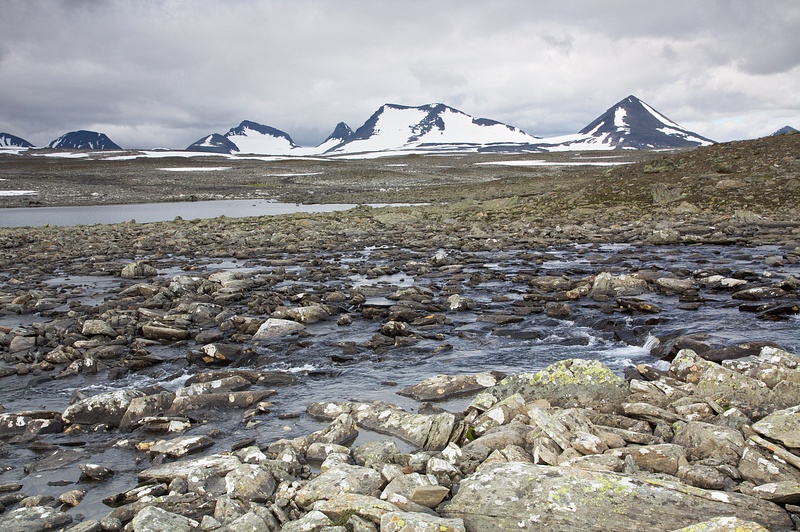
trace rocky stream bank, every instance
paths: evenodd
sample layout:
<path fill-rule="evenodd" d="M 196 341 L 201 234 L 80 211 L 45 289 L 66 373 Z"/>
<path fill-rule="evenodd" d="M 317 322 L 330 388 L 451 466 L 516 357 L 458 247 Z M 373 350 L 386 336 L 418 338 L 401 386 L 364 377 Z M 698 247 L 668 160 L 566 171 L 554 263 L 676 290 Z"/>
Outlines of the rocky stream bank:
<path fill-rule="evenodd" d="M 499 182 L 497 190 L 513 194 L 426 206 L 263 218 L 197 220 L 166 223 L 0 229 L 0 529 L 5 530 L 410 531 L 569 530 L 795 530 L 800 522 L 800 295 L 800 223 L 793 197 L 798 179 L 785 148 L 714 162 L 697 182 L 718 192 L 709 197 L 689 181 L 663 181 L 641 195 L 620 181 L 635 168 L 604 175 L 606 184 L 588 192 L 526 195 L 517 182 Z M 640 178 L 690 173 L 699 150 L 641 164 Z M 757 176 L 772 180 L 782 194 L 758 190 Z"/>

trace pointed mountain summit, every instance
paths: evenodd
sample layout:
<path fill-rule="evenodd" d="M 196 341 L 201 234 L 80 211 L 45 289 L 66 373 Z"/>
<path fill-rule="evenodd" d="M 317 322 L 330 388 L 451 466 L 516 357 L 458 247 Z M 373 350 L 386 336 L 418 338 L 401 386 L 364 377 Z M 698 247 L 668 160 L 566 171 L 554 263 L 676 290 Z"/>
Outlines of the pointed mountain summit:
<path fill-rule="evenodd" d="M 81 130 L 66 133 L 53 141 L 46 147 L 56 149 L 79 149 L 102 150 L 119 150 L 123 149 L 109 139 L 105 134 L 91 131 Z"/>
<path fill-rule="evenodd" d="M 559 141 L 557 145 L 542 146 L 550 150 L 632 149 L 676 149 L 710 145 L 715 142 L 688 130 L 675 123 L 635 96 L 630 95 L 613 106 L 585 127 L 576 135 L 546 139 L 548 144 L 553 141 Z"/>
<path fill-rule="evenodd" d="M 779 135 L 796 133 L 799 131 L 798 130 L 788 125 L 786 125 L 771 134 L 771 136 L 775 136 Z"/>
<path fill-rule="evenodd" d="M 336 126 L 331 134 L 321 143 L 315 148 L 319 153 L 323 153 L 328 150 L 350 139 L 354 133 L 350 127 L 345 122 L 339 122 Z"/>
<path fill-rule="evenodd" d="M 394 150 L 408 151 L 418 147 L 427 150 L 474 150 L 487 145 L 517 145 L 535 142 L 536 138 L 517 128 L 489 119 L 475 118 L 452 107 L 440 103 L 414 107 L 391 104 L 384 104 L 349 138 L 325 153 L 349 153 Z"/>
<path fill-rule="evenodd" d="M 198 151 L 218 153 L 262 154 L 275 155 L 289 154 L 293 150 L 299 148 L 288 134 L 278 129 L 247 120 L 243 120 L 237 127 L 231 128 L 224 136 L 216 133 L 204 137 L 187 147 L 187 151 Z"/>
<path fill-rule="evenodd" d="M 31 143 L 26 140 L 11 134 L 3 132 L 0 132 L 0 148 L 26 148 L 35 147 Z"/>

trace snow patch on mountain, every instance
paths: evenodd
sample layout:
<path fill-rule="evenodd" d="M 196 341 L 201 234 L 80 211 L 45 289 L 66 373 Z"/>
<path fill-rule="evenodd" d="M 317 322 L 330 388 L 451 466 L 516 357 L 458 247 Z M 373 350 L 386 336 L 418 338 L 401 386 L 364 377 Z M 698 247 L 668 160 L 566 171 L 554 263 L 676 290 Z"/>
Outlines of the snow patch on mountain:
<path fill-rule="evenodd" d="M 0 132 L 0 148 L 30 148 L 35 146 L 23 138 L 10 134 L 11 133 Z"/>

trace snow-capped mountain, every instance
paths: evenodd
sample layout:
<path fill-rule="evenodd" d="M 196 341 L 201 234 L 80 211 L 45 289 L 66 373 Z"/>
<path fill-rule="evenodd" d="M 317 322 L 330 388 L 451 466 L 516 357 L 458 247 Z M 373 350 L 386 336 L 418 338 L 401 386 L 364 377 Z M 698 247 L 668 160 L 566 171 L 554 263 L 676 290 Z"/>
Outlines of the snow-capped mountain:
<path fill-rule="evenodd" d="M 334 130 L 322 143 L 317 146 L 317 152 L 322 153 L 350 139 L 354 133 L 350 127 L 345 122 L 339 122 L 334 129 Z"/>
<path fill-rule="evenodd" d="M 374 113 L 351 137 L 325 152 L 329 154 L 384 151 L 389 150 L 411 151 L 416 149 L 431 150 L 476 150 L 480 147 L 495 145 L 518 145 L 536 142 L 537 138 L 532 136 L 517 128 L 492 120 L 474 117 L 443 104 L 431 104 L 415 107 L 392 104 L 385 104 Z"/>
<path fill-rule="evenodd" d="M 3 132 L 0 132 L 0 148 L 29 148 L 34 146 L 32 144 L 26 140 L 11 134 Z"/>
<path fill-rule="evenodd" d="M 67 133 L 52 141 L 47 147 L 57 149 L 80 149 L 103 150 L 122 150 L 119 146 L 109 139 L 105 134 L 91 131 L 80 130 Z"/>
<path fill-rule="evenodd" d="M 229 130 L 225 135 L 213 134 L 202 138 L 188 147 L 186 151 L 201 151 L 219 153 L 261 154 L 276 155 L 286 155 L 299 148 L 287 133 L 272 127 L 245 120 L 236 127 Z"/>
<path fill-rule="evenodd" d="M 714 141 L 687 130 L 669 119 L 641 100 L 632 95 L 617 103 L 575 135 L 569 135 L 544 139 L 538 145 L 548 151 L 569 150 L 651 149 L 669 149 L 684 148 L 711 145 Z"/>

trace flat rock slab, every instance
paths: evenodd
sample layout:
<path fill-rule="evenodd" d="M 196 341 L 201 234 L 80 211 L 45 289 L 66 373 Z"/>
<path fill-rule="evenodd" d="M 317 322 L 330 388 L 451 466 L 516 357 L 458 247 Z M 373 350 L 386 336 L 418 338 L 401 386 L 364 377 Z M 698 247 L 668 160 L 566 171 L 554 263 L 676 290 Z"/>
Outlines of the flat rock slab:
<path fill-rule="evenodd" d="M 615 473 L 518 463 L 491 463 L 462 482 L 458 492 L 440 513 L 445 517 L 462 518 L 468 530 L 520 530 L 531 529 L 570 532 L 577 530 L 631 530 L 670 531 L 714 517 L 733 516 L 757 522 L 771 530 L 792 529 L 792 521 L 784 510 L 773 503 L 737 493 L 710 491 L 652 478 L 645 480 Z"/>
<path fill-rule="evenodd" d="M 188 476 L 193 470 L 198 469 L 204 470 L 209 476 L 214 475 L 223 477 L 228 473 L 242 464 L 235 456 L 223 455 L 211 455 L 193 460 L 188 460 L 157 465 L 139 472 L 137 476 L 140 481 L 144 482 L 151 481 L 164 482 L 168 483 L 177 478 L 186 480 Z"/>
<path fill-rule="evenodd" d="M 429 378 L 417 384 L 405 387 L 397 392 L 399 395 L 409 397 L 418 401 L 442 401 L 480 391 L 495 385 L 497 381 L 496 377 L 490 373 L 480 373 L 473 375 L 461 375 L 457 376 L 439 375 Z"/>

